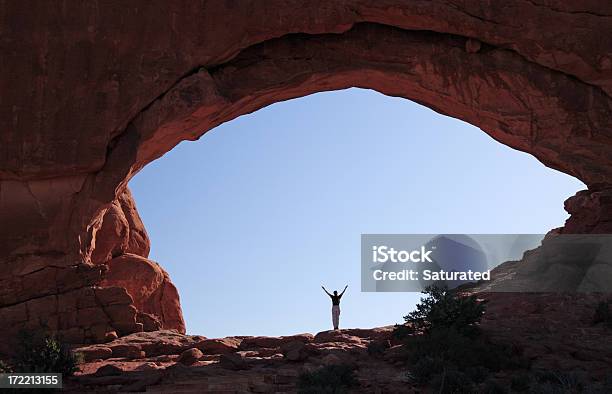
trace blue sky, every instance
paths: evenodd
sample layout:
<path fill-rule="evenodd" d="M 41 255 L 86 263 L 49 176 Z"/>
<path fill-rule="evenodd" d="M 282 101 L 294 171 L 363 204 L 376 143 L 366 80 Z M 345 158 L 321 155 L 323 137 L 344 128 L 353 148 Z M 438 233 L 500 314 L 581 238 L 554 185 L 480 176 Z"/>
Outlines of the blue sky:
<path fill-rule="evenodd" d="M 129 184 L 152 243 L 150 258 L 158 262 L 168 271 L 180 294 L 188 332 L 213 337 L 233 335 L 285 335 L 302 332 L 317 332 L 331 328 L 330 301 L 320 288 L 322 283 L 330 290 L 350 285 L 342 302 L 341 327 L 371 327 L 397 323 L 413 308 L 420 295 L 413 293 L 360 293 L 360 234 L 365 233 L 541 233 L 564 224 L 563 201 L 585 186 L 577 179 L 546 167 L 533 157 L 500 144 L 479 129 L 453 118 L 446 117 L 411 101 L 360 89 L 349 90 L 320 93 L 270 106 L 217 127 L 195 142 L 184 142 L 137 174 Z"/>

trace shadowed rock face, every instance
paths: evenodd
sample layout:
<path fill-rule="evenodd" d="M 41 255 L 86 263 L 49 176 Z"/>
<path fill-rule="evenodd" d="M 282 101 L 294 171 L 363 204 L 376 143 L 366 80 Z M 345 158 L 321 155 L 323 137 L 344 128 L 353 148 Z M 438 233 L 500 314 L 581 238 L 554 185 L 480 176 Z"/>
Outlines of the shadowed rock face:
<path fill-rule="evenodd" d="M 112 5 L 86 1 L 64 8 L 51 3 L 32 6 L 21 2 L 0 3 L 1 98 L 0 107 L 0 319 L 4 336 L 22 327 L 48 326 L 74 342 L 97 341 L 115 331 L 118 335 L 158 327 L 184 330 L 178 295 L 165 272 L 148 258 L 148 240 L 126 183 L 136 172 L 183 140 L 194 140 L 219 124 L 272 103 L 321 91 L 358 86 L 417 101 L 439 112 L 472 123 L 502 143 L 532 154 L 546 165 L 580 178 L 590 188 L 567 201 L 566 208 L 572 215 L 563 232 L 606 232 L 611 230 L 612 156 L 612 5 L 601 2 L 514 1 L 489 9 L 477 1 L 404 2 L 399 0 L 318 2 L 272 0 L 265 2 L 135 2 Z M 126 276 L 147 272 L 136 283 Z"/>

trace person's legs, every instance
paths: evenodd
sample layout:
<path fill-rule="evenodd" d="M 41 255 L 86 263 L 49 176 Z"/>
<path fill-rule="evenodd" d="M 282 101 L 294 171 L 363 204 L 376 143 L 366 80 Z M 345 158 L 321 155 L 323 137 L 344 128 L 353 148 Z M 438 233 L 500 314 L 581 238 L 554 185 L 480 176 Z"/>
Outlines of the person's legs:
<path fill-rule="evenodd" d="M 334 305 L 333 307 L 332 305 L 332 318 L 334 330 L 337 330 L 339 326 L 339 323 L 340 309 L 338 305 Z"/>

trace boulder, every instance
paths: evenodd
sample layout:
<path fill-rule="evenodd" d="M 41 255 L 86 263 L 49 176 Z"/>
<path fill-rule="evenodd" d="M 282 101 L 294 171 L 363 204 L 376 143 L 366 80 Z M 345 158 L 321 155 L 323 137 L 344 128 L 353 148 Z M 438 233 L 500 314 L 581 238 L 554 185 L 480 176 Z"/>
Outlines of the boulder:
<path fill-rule="evenodd" d="M 240 339 L 236 338 L 226 337 L 228 338 L 209 339 L 205 339 L 196 343 L 195 346 L 199 349 L 205 354 L 225 354 L 234 352 L 238 351 L 241 341 Z"/>
<path fill-rule="evenodd" d="M 203 353 L 197 348 L 191 348 L 182 352 L 179 357 L 177 361 L 185 365 L 191 365 L 197 362 L 203 355 Z"/>

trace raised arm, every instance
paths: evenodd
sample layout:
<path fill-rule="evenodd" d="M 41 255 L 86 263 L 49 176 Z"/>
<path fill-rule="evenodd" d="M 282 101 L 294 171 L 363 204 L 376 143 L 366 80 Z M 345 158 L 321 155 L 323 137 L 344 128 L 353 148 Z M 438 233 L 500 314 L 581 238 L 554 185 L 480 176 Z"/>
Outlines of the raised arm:
<path fill-rule="evenodd" d="M 348 287 L 348 285 L 346 285 L 344 289 L 340 294 L 341 297 L 345 292 Z"/>
<path fill-rule="evenodd" d="M 327 292 L 327 295 L 331 297 L 332 295 L 323 287 L 325 286 L 321 286 L 322 288 L 325 292 L 326 294 Z"/>

